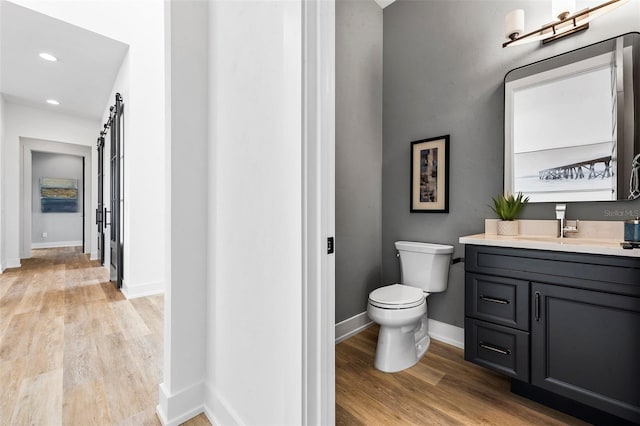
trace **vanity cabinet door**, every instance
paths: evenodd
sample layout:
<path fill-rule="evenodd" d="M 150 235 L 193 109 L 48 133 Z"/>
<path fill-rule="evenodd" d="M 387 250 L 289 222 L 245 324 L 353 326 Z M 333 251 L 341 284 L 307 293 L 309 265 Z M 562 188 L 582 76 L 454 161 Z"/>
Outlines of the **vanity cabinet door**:
<path fill-rule="evenodd" d="M 532 283 L 531 290 L 532 315 L 531 324 L 531 384 L 640 424 L 640 298 L 546 284 Z"/>

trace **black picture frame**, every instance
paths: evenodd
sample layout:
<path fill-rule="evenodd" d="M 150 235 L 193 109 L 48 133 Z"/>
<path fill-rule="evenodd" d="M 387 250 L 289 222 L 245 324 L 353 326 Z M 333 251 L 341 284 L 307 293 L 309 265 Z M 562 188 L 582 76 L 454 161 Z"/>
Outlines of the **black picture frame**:
<path fill-rule="evenodd" d="M 449 213 L 449 164 L 450 156 L 449 152 L 450 140 L 450 134 L 411 142 L 410 213 Z"/>

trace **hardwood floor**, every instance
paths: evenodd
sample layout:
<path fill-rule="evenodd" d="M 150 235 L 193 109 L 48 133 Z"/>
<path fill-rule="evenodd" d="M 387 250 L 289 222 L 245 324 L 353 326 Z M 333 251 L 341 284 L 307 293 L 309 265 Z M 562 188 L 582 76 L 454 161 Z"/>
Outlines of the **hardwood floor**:
<path fill-rule="evenodd" d="M 208 419 L 204 414 L 199 414 L 199 415 L 195 417 L 184 423 L 183 424 L 182 426 L 211 426 L 211 424 Z"/>
<path fill-rule="evenodd" d="M 0 425 L 160 425 L 154 410 L 158 401 L 158 385 L 162 380 L 163 296 L 156 296 L 127 300 L 109 283 L 107 270 L 91 261 L 76 248 L 34 250 L 32 259 L 24 260 L 22 268 L 5 271 L 0 277 Z"/>
<path fill-rule="evenodd" d="M 336 425 L 547 425 L 582 425 L 586 423 L 567 415 L 538 404 L 509 392 L 509 379 L 463 360 L 463 351 L 452 346 L 432 340 L 428 353 L 417 365 L 401 372 L 390 374 L 380 372 L 373 367 L 373 362 L 379 327 L 374 326 L 336 346 Z"/>
<path fill-rule="evenodd" d="M 160 425 L 154 411 L 158 400 L 157 390 L 162 376 L 163 296 L 156 296 L 127 300 L 108 281 L 107 271 L 75 249 L 35 249 L 33 259 L 23 260 L 23 267 L 0 274 L 0 425 Z M 544 425 L 585 424 L 578 420 L 510 393 L 508 380 L 485 369 L 463 361 L 462 350 L 433 340 L 428 354 L 415 366 L 400 373 L 386 374 L 373 369 L 373 363 L 378 327 L 372 327 L 336 346 L 336 424 L 341 425 Z M 189 426 L 210 425 L 205 416 L 200 415 L 185 424 Z"/>

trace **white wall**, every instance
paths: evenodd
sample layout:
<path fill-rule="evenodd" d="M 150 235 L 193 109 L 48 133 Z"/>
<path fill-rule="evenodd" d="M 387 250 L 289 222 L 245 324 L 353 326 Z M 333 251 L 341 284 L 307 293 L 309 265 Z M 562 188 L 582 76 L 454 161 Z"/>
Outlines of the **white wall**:
<path fill-rule="evenodd" d="M 82 245 L 83 235 L 83 157 L 67 155 L 38 152 L 32 152 L 32 183 L 31 187 L 32 205 L 32 234 L 32 248 L 40 248 L 74 246 Z M 75 179 L 77 181 L 78 207 L 77 212 L 54 213 L 45 213 L 41 212 L 40 195 L 40 181 L 42 177 Z M 46 238 L 41 234 L 47 233 Z"/>
<path fill-rule="evenodd" d="M 333 5 L 309 1 L 303 14 L 303 2 L 219 2 L 175 1 L 167 4 L 168 79 L 167 134 L 167 174 L 170 188 L 167 198 L 167 273 L 170 279 L 165 299 L 165 368 L 158 413 L 163 423 L 175 425 L 203 410 L 214 424 L 328 424 L 333 418 L 333 262 L 324 249 L 327 236 L 333 233 L 333 196 L 319 176 L 324 175 L 333 184 L 332 160 L 334 131 L 333 86 Z M 321 41 L 314 40 L 317 22 L 321 13 L 332 23 Z M 302 326 L 305 320 L 320 331 L 305 334 Z M 303 17 L 310 27 L 305 30 L 313 36 L 303 39 Z M 309 49 L 308 62 L 301 62 L 304 49 Z M 302 73 L 308 77 L 303 95 Z M 307 119 L 303 130 L 303 111 Z M 331 281 L 330 288 L 320 283 Z"/>
<path fill-rule="evenodd" d="M 301 1 L 285 2 L 211 2 L 209 10 L 210 101 L 209 105 L 210 139 L 209 161 L 210 231 L 208 261 L 210 268 L 207 304 L 207 379 L 206 408 L 215 415 L 214 424 L 267 424 L 290 425 L 301 423 L 302 301 L 301 122 L 302 113 L 301 80 Z"/>
<path fill-rule="evenodd" d="M 160 399 L 157 412 L 163 424 L 176 425 L 203 411 L 205 372 L 207 311 L 206 300 L 208 233 L 209 224 L 208 205 L 208 120 L 208 59 L 207 40 L 208 24 L 207 3 L 200 1 L 166 2 L 166 32 L 169 55 L 167 59 L 167 126 L 166 169 L 168 183 L 164 232 L 167 237 L 165 272 L 168 281 L 165 293 L 165 307 L 164 376 L 159 391 Z"/>
<path fill-rule="evenodd" d="M 5 205 L 4 198 L 5 200 L 4 179 L 5 170 L 4 163 L 4 152 L 5 130 L 5 102 L 4 98 L 0 93 L 0 274 L 5 269 L 6 265 L 5 236 Z"/>
<path fill-rule="evenodd" d="M 163 263 L 165 236 L 162 232 L 165 212 L 165 132 L 164 17 L 164 1 L 158 0 L 101 1 L 63 0 L 53 2 L 46 0 L 14 0 L 15 3 L 128 44 L 130 48 L 128 55 L 128 77 L 120 76 L 115 84 L 129 80 L 122 90 L 125 104 L 125 132 L 124 195 L 125 199 L 124 214 L 124 291 L 130 297 L 156 293 L 165 289 Z M 111 97 L 107 104 L 114 104 Z"/>
<path fill-rule="evenodd" d="M 204 409 L 214 424 L 299 424 L 301 420 L 301 204 L 301 112 L 300 3 L 232 3 L 174 2 L 168 5 L 169 26 L 169 86 L 167 169 L 170 183 L 166 227 L 170 243 L 167 250 L 169 286 L 165 298 L 165 375 L 160 390 L 159 415 L 165 424 L 176 424 Z M 209 31 L 209 40 L 202 37 Z"/>
<path fill-rule="evenodd" d="M 30 257 L 30 246 L 23 247 L 24 252 L 20 253 L 20 231 L 22 224 L 20 194 L 20 178 L 22 165 L 19 138 L 38 139 L 87 146 L 93 146 L 96 139 L 96 131 L 100 125 L 97 121 L 61 114 L 47 110 L 34 108 L 7 102 L 5 102 L 5 136 L 3 145 L 4 153 L 3 165 L 5 169 L 3 190 L 5 206 L 4 238 L 6 246 L 6 267 L 20 267 L 20 258 Z M 92 254 L 97 250 L 96 239 L 92 232 L 90 245 Z M 95 223 L 94 213 L 96 208 L 95 201 L 92 200 L 90 212 L 92 214 L 91 223 Z M 96 162 L 95 155 L 91 155 L 92 159 L 92 170 L 95 170 Z M 92 176 L 91 187 L 96 188 L 96 177 Z"/>

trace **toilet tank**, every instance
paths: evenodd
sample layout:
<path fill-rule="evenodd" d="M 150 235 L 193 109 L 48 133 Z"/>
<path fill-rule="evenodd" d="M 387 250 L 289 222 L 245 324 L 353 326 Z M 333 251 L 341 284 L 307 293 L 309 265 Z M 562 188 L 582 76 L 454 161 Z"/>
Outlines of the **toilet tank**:
<path fill-rule="evenodd" d="M 419 242 L 397 241 L 395 246 L 399 253 L 401 270 L 401 283 L 420 288 L 425 291 L 430 293 L 435 292 L 441 292 L 447 289 L 450 262 L 454 247 L 449 245 L 445 245 Z"/>

